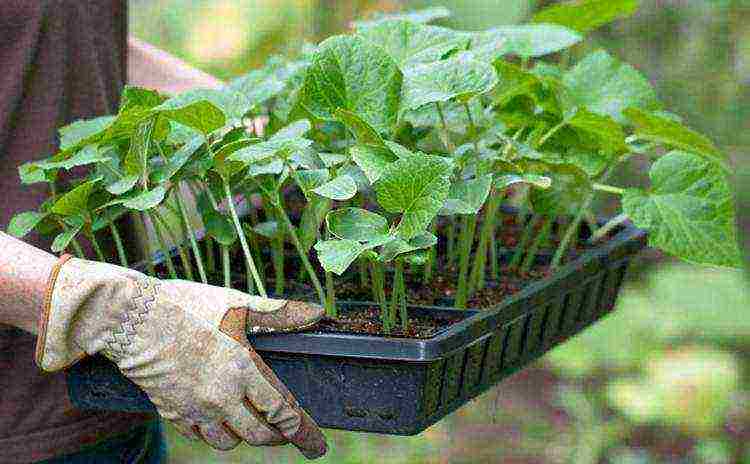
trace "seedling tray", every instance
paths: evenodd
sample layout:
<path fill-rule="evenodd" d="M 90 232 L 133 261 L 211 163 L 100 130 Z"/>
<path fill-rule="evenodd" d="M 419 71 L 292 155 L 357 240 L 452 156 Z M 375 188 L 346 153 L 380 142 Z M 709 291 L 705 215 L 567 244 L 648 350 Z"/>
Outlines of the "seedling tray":
<path fill-rule="evenodd" d="M 611 312 L 614 306 L 630 259 L 645 246 L 645 232 L 630 226 L 622 229 L 611 240 L 586 252 L 562 268 L 553 276 L 531 284 L 493 309 L 480 311 L 432 307 L 408 307 L 411 314 L 462 319 L 429 339 L 407 339 L 331 333 L 305 333 L 249 337 L 257 351 L 322 427 L 400 435 L 417 434 L 480 394 Z M 74 405 L 80 408 L 128 411 L 154 411 L 146 395 L 127 379 L 106 359 L 96 355 L 68 369 L 69 392 Z M 339 308 L 344 311 L 372 303 L 342 303 Z"/>

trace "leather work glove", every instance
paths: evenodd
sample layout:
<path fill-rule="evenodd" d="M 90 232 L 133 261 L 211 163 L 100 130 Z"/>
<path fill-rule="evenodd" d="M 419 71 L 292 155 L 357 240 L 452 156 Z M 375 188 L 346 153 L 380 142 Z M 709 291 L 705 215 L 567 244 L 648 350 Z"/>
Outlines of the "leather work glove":
<path fill-rule="evenodd" d="M 326 453 L 325 438 L 313 420 L 301 409 L 292 395 L 254 351 L 245 337 L 246 326 L 257 332 L 290 331 L 312 326 L 323 316 L 321 307 L 304 303 L 251 296 L 238 291 L 180 280 L 159 280 L 126 268 L 63 256 L 51 273 L 40 323 L 36 354 L 36 362 L 44 371 L 58 371 L 91 354 L 100 353 L 116 363 L 122 373 L 145 391 L 163 418 L 172 422 L 184 436 L 195 439 L 201 438 L 217 449 L 230 450 L 243 441 L 253 445 L 274 445 L 293 443 L 307 458 L 314 459 Z"/>

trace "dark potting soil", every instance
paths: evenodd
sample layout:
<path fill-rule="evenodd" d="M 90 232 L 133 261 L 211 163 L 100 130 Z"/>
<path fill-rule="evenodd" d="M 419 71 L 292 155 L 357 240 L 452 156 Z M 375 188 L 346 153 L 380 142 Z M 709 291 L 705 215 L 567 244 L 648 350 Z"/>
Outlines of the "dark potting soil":
<path fill-rule="evenodd" d="M 404 330 L 399 321 L 389 334 L 384 333 L 379 307 L 373 306 L 368 308 L 349 311 L 334 318 L 326 317 L 313 329 L 318 333 L 337 333 L 360 334 L 401 338 L 411 338 L 420 339 L 431 338 L 447 327 L 460 321 L 462 318 L 433 318 L 418 316 L 409 317 L 408 326 Z"/>

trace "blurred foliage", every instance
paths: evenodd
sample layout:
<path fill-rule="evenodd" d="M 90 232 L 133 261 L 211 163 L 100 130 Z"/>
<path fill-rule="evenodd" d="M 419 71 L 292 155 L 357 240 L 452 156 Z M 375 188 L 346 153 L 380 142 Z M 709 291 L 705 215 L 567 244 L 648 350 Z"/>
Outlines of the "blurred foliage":
<path fill-rule="evenodd" d="M 320 462 L 351 463 L 571 462 L 576 463 L 750 463 L 750 295 L 741 272 L 665 264 L 654 270 L 642 266 L 633 272 L 616 314 L 551 353 L 535 368 L 526 370 L 417 437 L 392 437 L 328 431 L 332 451 Z M 591 45 L 573 51 L 579 56 L 600 45 L 642 70 L 653 82 L 661 99 L 693 127 L 712 136 L 738 163 L 747 165 L 750 136 L 750 3 L 746 0 L 645 0 L 635 17 L 598 30 Z M 442 23 L 468 30 L 524 21 L 536 7 L 553 1 L 491 0 L 400 1 L 387 0 L 130 0 L 131 31 L 137 36 L 171 52 L 202 69 L 227 80 L 257 67 L 273 54 L 297 53 L 304 41 L 315 42 L 349 27 L 351 21 L 377 12 L 445 5 L 455 13 Z M 173 462 L 303 462 L 293 449 L 244 449 L 220 454 L 184 440 L 170 429 Z M 750 209 L 747 199 L 739 203 L 740 211 Z M 639 175 L 637 162 L 628 175 Z"/>

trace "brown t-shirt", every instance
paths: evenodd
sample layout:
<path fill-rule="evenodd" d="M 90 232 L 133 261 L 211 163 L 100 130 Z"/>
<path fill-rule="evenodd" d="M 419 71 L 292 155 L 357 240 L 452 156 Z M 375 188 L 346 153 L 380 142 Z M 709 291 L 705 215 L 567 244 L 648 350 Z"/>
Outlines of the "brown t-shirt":
<path fill-rule="evenodd" d="M 0 229 L 5 230 L 11 217 L 18 212 L 37 208 L 47 193 L 42 185 L 22 186 L 18 179 L 17 166 L 25 162 L 46 157 L 54 153 L 57 142 L 56 128 L 78 118 L 87 118 L 115 112 L 119 94 L 125 80 L 126 60 L 126 0 L 0 0 Z M 144 420 L 143 416 L 109 413 L 76 411 L 68 401 L 64 374 L 41 374 L 33 362 L 35 338 L 24 331 L 0 325 L 0 463 L 27 463 L 78 451 L 81 447 L 112 433 L 123 431 Z M 41 247 L 48 246 L 39 237 L 31 236 L 26 241 Z"/>

